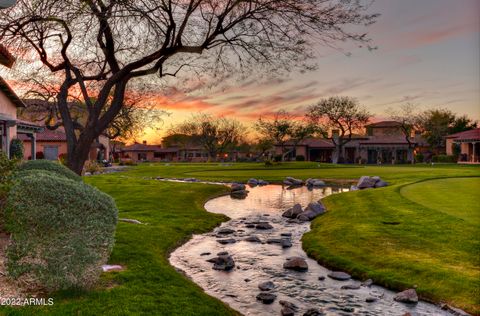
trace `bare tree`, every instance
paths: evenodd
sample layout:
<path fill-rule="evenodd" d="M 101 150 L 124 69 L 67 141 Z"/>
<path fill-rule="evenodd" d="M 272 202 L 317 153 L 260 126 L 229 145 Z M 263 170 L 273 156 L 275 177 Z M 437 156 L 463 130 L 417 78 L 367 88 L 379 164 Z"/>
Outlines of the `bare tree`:
<path fill-rule="evenodd" d="M 332 163 L 344 162 L 343 150 L 345 145 L 352 140 L 353 133 L 364 127 L 369 120 L 371 115 L 365 108 L 360 105 L 356 99 L 348 97 L 340 97 L 336 96 L 321 100 L 318 104 L 309 107 L 307 117 L 321 130 L 325 133 L 329 131 L 332 132 L 332 140 L 335 146 L 335 150 L 332 157 Z"/>
<path fill-rule="evenodd" d="M 353 0 L 280 0 L 148 0 L 136 1 L 114 0 L 48 0 L 38 1 L 20 0 L 13 8 L 0 11 L 0 41 L 9 47 L 11 51 L 32 66 L 39 60 L 57 83 L 58 111 L 67 136 L 68 148 L 68 166 L 77 173 L 81 172 L 92 142 L 106 129 L 122 109 L 128 84 L 136 84 L 140 78 L 155 74 L 162 79 L 190 70 L 200 75 L 209 70 L 218 75 L 231 75 L 234 69 L 257 69 L 262 72 L 301 67 L 308 69 L 313 66 L 306 61 L 314 54 L 314 41 L 333 47 L 337 42 L 349 40 L 368 45 L 367 35 L 349 31 L 352 25 L 366 26 L 374 22 L 378 14 L 366 13 L 371 1 Z M 69 105 L 69 95 L 72 90 L 79 91 L 88 109 L 88 117 L 84 124 L 77 125 L 72 118 Z"/>
<path fill-rule="evenodd" d="M 408 145 L 408 158 L 413 165 L 415 162 L 414 151 L 416 144 L 414 136 L 416 130 L 420 130 L 421 120 L 421 114 L 415 109 L 418 107 L 411 103 L 407 103 L 402 105 L 395 109 L 389 109 L 391 119 L 399 124 L 399 128 Z"/>
<path fill-rule="evenodd" d="M 289 113 L 283 110 L 281 110 L 276 113 L 272 119 L 268 119 L 263 117 L 260 117 L 255 124 L 255 129 L 262 135 L 264 139 L 270 140 L 274 144 L 280 146 L 282 154 L 282 161 L 284 158 L 285 148 L 285 144 L 289 141 L 294 129 L 294 117 Z"/>
<path fill-rule="evenodd" d="M 242 141 L 242 136 L 246 129 L 237 121 L 229 119 L 223 117 L 217 118 L 207 114 L 200 114 L 192 116 L 192 118 L 172 128 L 170 132 L 171 135 L 184 135 L 196 140 L 207 152 L 210 160 L 212 159 L 216 159 L 218 154 L 226 153 Z"/>

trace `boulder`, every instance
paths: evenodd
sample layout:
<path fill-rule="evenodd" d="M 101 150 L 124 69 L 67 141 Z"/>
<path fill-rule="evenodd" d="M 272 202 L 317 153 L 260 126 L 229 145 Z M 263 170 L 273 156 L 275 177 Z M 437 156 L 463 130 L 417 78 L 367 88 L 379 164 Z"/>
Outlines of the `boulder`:
<path fill-rule="evenodd" d="M 281 243 L 280 243 L 283 249 L 284 248 L 288 248 L 292 247 L 292 243 L 290 239 L 283 238 L 285 239 L 281 239 Z"/>
<path fill-rule="evenodd" d="M 262 222 L 257 224 L 256 224 L 255 228 L 261 230 L 266 230 L 273 229 L 273 226 L 271 225 L 267 222 Z"/>
<path fill-rule="evenodd" d="M 254 242 L 261 243 L 261 240 L 259 239 L 260 238 L 254 235 L 248 237 L 244 240 L 250 242 Z"/>
<path fill-rule="evenodd" d="M 256 179 L 252 178 L 248 180 L 247 183 L 248 185 L 253 186 L 257 186 L 259 183 L 260 182 Z"/>
<path fill-rule="evenodd" d="M 298 271 L 303 272 L 308 270 L 308 265 L 305 259 L 300 257 L 289 257 L 291 258 L 287 258 L 287 260 L 284 264 L 283 267 L 286 269 Z"/>
<path fill-rule="evenodd" d="M 263 304 L 270 304 L 274 302 L 276 298 L 276 296 L 275 294 L 262 292 L 263 293 L 259 293 L 256 297 L 256 299 L 262 301 Z"/>
<path fill-rule="evenodd" d="M 264 180 L 258 180 L 258 185 L 262 186 L 267 185 L 270 183 Z"/>
<path fill-rule="evenodd" d="M 286 177 L 284 181 L 285 184 L 290 185 L 296 186 L 300 186 L 304 184 L 303 180 L 294 178 L 292 177 Z"/>
<path fill-rule="evenodd" d="M 416 292 L 415 289 L 409 289 L 402 292 L 396 294 L 394 298 L 395 301 L 405 303 L 411 304 L 415 304 L 418 303 L 418 297 Z"/>
<path fill-rule="evenodd" d="M 356 186 L 360 189 L 374 188 L 375 184 L 376 184 L 377 180 L 371 177 L 367 176 L 362 176 L 359 180 Z"/>
<path fill-rule="evenodd" d="M 209 260 L 212 260 L 214 264 L 213 269 L 216 270 L 224 271 L 228 271 L 232 270 L 235 266 L 235 262 L 231 256 L 227 254 L 228 255 L 221 255 L 215 258 Z"/>
<path fill-rule="evenodd" d="M 274 283 L 270 281 L 265 281 L 267 282 L 263 282 L 259 284 L 258 283 L 258 288 L 262 291 L 270 291 L 274 289 L 275 288 L 275 284 Z"/>
<path fill-rule="evenodd" d="M 237 183 L 233 183 L 231 186 L 231 190 L 232 192 L 239 191 L 244 191 L 246 188 L 247 187 L 243 184 Z"/>
<path fill-rule="evenodd" d="M 245 199 L 247 197 L 248 193 L 248 191 L 244 190 L 239 190 L 235 191 L 232 191 L 230 194 L 231 197 L 235 199 Z"/>
<path fill-rule="evenodd" d="M 365 287 L 369 287 L 373 284 L 373 280 L 371 279 L 367 279 L 367 280 L 361 283 L 361 285 Z"/>
<path fill-rule="evenodd" d="M 236 240 L 231 238 L 229 239 L 218 239 L 217 242 L 221 244 L 231 244 L 236 243 Z"/>
<path fill-rule="evenodd" d="M 326 209 L 325 208 L 323 204 L 316 202 L 311 202 L 307 207 L 304 212 L 303 212 L 296 217 L 301 221 L 308 221 L 312 220 L 318 216 L 324 214 Z"/>
<path fill-rule="evenodd" d="M 375 188 L 379 188 L 388 186 L 388 183 L 382 180 L 380 180 L 376 182 L 374 186 Z"/>
<path fill-rule="evenodd" d="M 290 302 L 282 300 L 278 303 L 282 306 L 281 313 L 282 316 L 293 316 L 298 309 L 298 307 L 294 304 Z"/>
<path fill-rule="evenodd" d="M 340 288 L 342 289 L 351 290 L 356 290 L 361 288 L 360 284 L 346 284 L 348 285 L 344 285 Z"/>
<path fill-rule="evenodd" d="M 294 206 L 283 213 L 282 216 L 288 218 L 295 218 L 303 212 L 303 210 L 300 204 L 295 204 Z"/>
<path fill-rule="evenodd" d="M 338 271 L 333 271 L 328 274 L 328 278 L 329 277 L 335 280 L 342 281 L 346 281 L 352 278 L 351 277 L 349 274 L 348 274 L 344 272 Z"/>
<path fill-rule="evenodd" d="M 351 185 L 350 190 L 351 191 L 356 191 L 360 189 L 355 185 Z"/>
<path fill-rule="evenodd" d="M 318 187 L 327 185 L 325 183 L 325 182 L 319 179 L 311 178 L 310 178 L 305 181 L 305 182 L 307 186 Z"/>
<path fill-rule="evenodd" d="M 228 228 L 220 228 L 219 230 L 218 228 L 217 234 L 224 235 L 232 234 L 236 231 L 235 230 Z"/>
<path fill-rule="evenodd" d="M 307 310 L 303 315 L 304 316 L 321 316 L 325 315 L 325 313 L 318 309 L 314 308 L 311 308 Z"/>

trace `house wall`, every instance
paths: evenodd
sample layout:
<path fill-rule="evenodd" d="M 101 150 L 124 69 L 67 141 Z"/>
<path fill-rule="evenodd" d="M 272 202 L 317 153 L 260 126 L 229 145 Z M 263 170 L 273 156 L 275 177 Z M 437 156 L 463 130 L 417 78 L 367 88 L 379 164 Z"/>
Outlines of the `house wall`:
<path fill-rule="evenodd" d="M 453 155 L 453 139 L 451 139 L 447 138 L 446 141 L 446 154 L 449 155 Z"/>
<path fill-rule="evenodd" d="M 53 141 L 38 141 L 37 139 L 37 152 L 45 152 L 45 147 L 57 147 L 58 149 L 58 155 L 65 154 L 67 153 L 67 146 L 66 142 L 58 141 L 57 142 Z M 31 155 L 32 155 L 31 150 L 31 141 L 29 140 L 25 140 L 24 143 L 24 159 L 28 160 Z"/>
<path fill-rule="evenodd" d="M 1 115 L 7 118 L 15 120 L 17 119 L 17 108 L 11 101 L 4 93 L 0 91 L 0 115 Z M 9 139 L 11 140 L 17 137 L 17 130 L 16 126 L 12 126 L 14 127 L 9 127 Z"/>

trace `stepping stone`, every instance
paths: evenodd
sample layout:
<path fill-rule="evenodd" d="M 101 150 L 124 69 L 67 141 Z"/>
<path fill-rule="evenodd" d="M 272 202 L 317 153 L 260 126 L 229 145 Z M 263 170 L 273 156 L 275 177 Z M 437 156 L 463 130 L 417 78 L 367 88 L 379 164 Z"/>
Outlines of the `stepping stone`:
<path fill-rule="evenodd" d="M 274 302 L 276 298 L 276 296 L 275 294 L 262 292 L 263 293 L 259 293 L 256 297 L 256 299 L 262 301 L 263 304 L 270 304 Z"/>
<path fill-rule="evenodd" d="M 274 289 L 275 287 L 274 283 L 270 281 L 266 281 L 259 284 L 258 287 L 261 291 L 270 291 Z"/>
<path fill-rule="evenodd" d="M 281 243 L 282 248 L 288 248 L 292 247 L 292 244 L 290 240 L 288 239 L 283 239 L 282 238 Z"/>
<path fill-rule="evenodd" d="M 283 267 L 286 269 L 297 271 L 304 272 L 308 270 L 308 265 L 305 259 L 304 259 L 300 257 L 291 257 L 289 258 L 286 259 L 288 260 L 284 263 Z"/>
<path fill-rule="evenodd" d="M 348 274 L 344 272 L 336 271 L 329 273 L 328 276 L 329 277 L 335 280 L 342 281 L 346 281 L 352 278 L 351 277 L 349 274 Z"/>
<path fill-rule="evenodd" d="M 345 285 L 341 287 L 341 289 L 354 290 L 360 289 L 361 285 L 360 287 L 360 284 L 347 284 L 349 285 Z"/>
<path fill-rule="evenodd" d="M 373 284 L 373 280 L 371 279 L 367 279 L 367 280 L 361 283 L 361 285 L 365 287 L 369 287 Z"/>
<path fill-rule="evenodd" d="M 235 231 L 235 230 L 228 228 L 222 228 L 218 230 L 217 233 L 223 235 L 233 234 Z"/>
<path fill-rule="evenodd" d="M 290 302 L 282 300 L 278 303 L 282 306 L 281 313 L 282 316 L 293 316 L 298 309 L 298 307 L 294 304 Z"/>
<path fill-rule="evenodd" d="M 262 223 L 258 223 L 255 227 L 257 229 L 262 230 L 266 230 L 273 229 L 273 226 L 266 222 Z"/>
<path fill-rule="evenodd" d="M 212 254 L 209 252 L 204 252 L 199 255 L 201 256 L 206 256 Z"/>
<path fill-rule="evenodd" d="M 260 243 L 261 242 L 260 238 L 254 235 L 250 236 L 245 239 L 245 241 L 252 242 L 256 242 Z"/>
<path fill-rule="evenodd" d="M 231 244 L 236 243 L 236 240 L 234 239 L 221 239 L 217 240 L 218 243 L 223 244 Z"/>

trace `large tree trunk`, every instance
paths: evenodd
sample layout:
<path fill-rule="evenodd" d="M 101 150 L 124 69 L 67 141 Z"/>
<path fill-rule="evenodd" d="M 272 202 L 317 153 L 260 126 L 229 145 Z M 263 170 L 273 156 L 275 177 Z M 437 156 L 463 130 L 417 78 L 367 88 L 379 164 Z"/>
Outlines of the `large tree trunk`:
<path fill-rule="evenodd" d="M 74 151 L 72 152 L 68 151 L 68 157 L 67 166 L 73 171 L 79 175 L 83 174 L 82 173 L 85 162 L 88 160 L 88 156 L 91 148 L 91 142 L 89 143 L 83 143 L 80 145 L 76 146 Z"/>
<path fill-rule="evenodd" d="M 335 147 L 335 149 L 332 154 L 332 163 L 334 164 L 338 164 L 339 160 L 341 160 L 342 156 L 342 152 L 343 146 L 339 144 L 336 144 Z"/>

